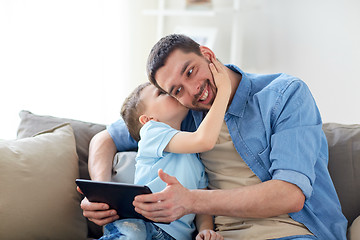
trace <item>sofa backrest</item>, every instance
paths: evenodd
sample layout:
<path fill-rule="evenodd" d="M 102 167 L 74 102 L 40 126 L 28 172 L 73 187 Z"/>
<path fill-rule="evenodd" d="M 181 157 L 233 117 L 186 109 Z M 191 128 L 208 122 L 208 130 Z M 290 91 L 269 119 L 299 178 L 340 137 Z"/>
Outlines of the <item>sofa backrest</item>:
<path fill-rule="evenodd" d="M 342 208 L 342 210 L 350 225 L 356 217 L 360 215 L 360 124 L 347 125 L 334 123 L 323 123 L 323 129 L 327 138 L 329 149 L 329 163 L 328 168 L 336 189 Z"/>

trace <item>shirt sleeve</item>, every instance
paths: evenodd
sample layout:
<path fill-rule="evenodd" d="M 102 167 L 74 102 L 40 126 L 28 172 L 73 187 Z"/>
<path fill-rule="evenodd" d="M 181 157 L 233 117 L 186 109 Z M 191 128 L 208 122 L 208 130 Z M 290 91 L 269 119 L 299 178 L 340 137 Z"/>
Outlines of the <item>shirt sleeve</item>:
<path fill-rule="evenodd" d="M 140 133 L 141 140 L 139 142 L 139 149 L 141 149 L 141 153 L 140 153 L 142 157 L 154 157 L 156 158 L 163 157 L 163 152 L 165 148 L 174 135 L 180 131 L 172 128 L 166 124 L 159 122 L 153 121 L 149 121 L 141 128 Z"/>
<path fill-rule="evenodd" d="M 324 141 L 324 135 L 322 131 L 322 123 L 320 115 L 315 102 L 307 86 L 301 80 L 291 82 L 278 99 L 272 113 L 274 118 L 276 118 L 272 127 L 274 132 L 271 138 L 271 149 L 270 156 L 271 166 L 269 170 L 274 179 L 286 181 L 297 185 L 303 192 L 307 199 L 312 195 L 312 185 L 315 180 L 315 169 L 317 161 L 326 161 L 326 157 L 321 156 L 321 146 Z"/>
<path fill-rule="evenodd" d="M 124 121 L 121 119 L 118 120 L 107 127 L 108 132 L 112 138 L 116 146 L 118 152 L 125 151 L 136 150 L 137 148 L 137 144 L 138 144 L 131 136 Z"/>

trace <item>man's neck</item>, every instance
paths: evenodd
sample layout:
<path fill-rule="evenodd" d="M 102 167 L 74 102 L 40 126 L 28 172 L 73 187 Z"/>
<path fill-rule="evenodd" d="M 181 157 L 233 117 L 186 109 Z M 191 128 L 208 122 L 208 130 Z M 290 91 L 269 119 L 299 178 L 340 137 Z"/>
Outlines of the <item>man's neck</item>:
<path fill-rule="evenodd" d="M 242 77 L 242 75 L 240 73 L 232 71 L 231 69 L 227 68 L 225 69 L 227 70 L 231 83 L 231 94 L 229 100 L 228 107 L 229 107 L 231 103 L 239 85 L 241 81 Z"/>

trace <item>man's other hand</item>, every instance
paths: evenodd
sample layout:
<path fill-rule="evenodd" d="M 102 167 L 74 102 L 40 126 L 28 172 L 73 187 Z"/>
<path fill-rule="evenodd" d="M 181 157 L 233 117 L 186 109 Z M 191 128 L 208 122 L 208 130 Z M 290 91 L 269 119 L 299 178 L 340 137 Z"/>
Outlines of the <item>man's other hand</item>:
<path fill-rule="evenodd" d="M 83 215 L 89 219 L 91 221 L 100 226 L 103 226 L 118 219 L 119 219 L 119 217 L 114 209 L 109 209 L 108 205 L 104 203 L 99 203 L 89 202 L 87 198 L 86 197 L 82 200 L 81 205 L 81 207 L 83 211 Z M 79 187 L 77 187 L 78 192 L 82 193 Z"/>

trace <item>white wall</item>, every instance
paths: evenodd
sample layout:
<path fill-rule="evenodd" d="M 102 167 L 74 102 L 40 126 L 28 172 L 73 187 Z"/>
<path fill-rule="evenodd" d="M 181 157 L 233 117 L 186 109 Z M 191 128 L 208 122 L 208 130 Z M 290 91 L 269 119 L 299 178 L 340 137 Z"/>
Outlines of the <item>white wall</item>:
<path fill-rule="evenodd" d="M 119 118 L 120 107 L 123 100 L 132 87 L 129 75 L 129 55 L 130 49 L 129 18 L 127 14 L 129 10 L 128 1 L 108 0 L 104 1 L 92 0 L 64 0 L 60 1 L 46 0 L 0 0 L 0 80 L 1 84 L 0 105 L 1 112 L 0 139 L 15 138 L 19 121 L 18 112 L 24 108 L 37 114 L 52 115 L 108 124 Z"/>
<path fill-rule="evenodd" d="M 269 1 L 263 0 L 248 0 L 242 2 L 245 6 L 251 2 L 257 7 L 250 11 L 243 11 L 242 16 L 243 38 L 244 43 L 243 47 L 242 66 L 245 70 L 268 73 L 273 72 L 286 72 L 302 78 L 310 87 L 319 107 L 324 122 L 360 123 L 360 112 L 357 107 L 360 102 L 360 83 L 358 73 L 360 66 L 360 1 L 354 0 L 320 0 L 316 1 L 308 0 L 273 0 Z"/>

